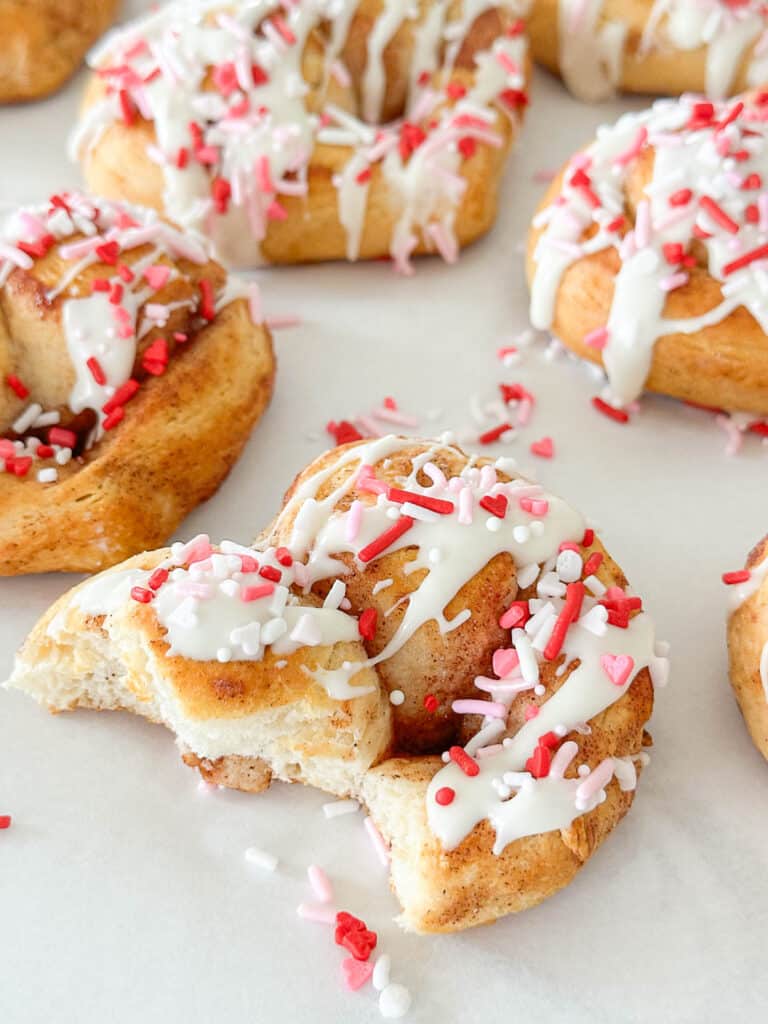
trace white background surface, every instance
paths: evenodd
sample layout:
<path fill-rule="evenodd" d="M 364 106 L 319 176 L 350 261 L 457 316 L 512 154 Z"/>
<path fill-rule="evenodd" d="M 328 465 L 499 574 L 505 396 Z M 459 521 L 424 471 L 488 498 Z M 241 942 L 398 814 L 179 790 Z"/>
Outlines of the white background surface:
<path fill-rule="evenodd" d="M 612 424 L 590 409 L 595 380 L 569 359 L 546 360 L 538 343 L 519 368 L 503 371 L 494 354 L 498 345 L 527 324 L 520 243 L 541 188 L 532 179 L 536 169 L 555 167 L 628 101 L 591 109 L 575 102 L 547 75 L 536 78 L 532 112 L 507 176 L 499 225 L 452 268 L 427 260 L 412 280 L 398 279 L 385 264 L 284 269 L 261 273 L 269 314 L 300 313 L 304 325 L 278 334 L 279 378 L 274 401 L 228 482 L 179 532 L 249 540 L 274 511 L 293 474 L 322 449 L 321 428 L 328 419 L 366 411 L 392 393 L 407 411 L 442 410 L 439 426 L 468 427 L 473 395 L 490 399 L 499 380 L 522 380 L 539 398 L 532 426 L 506 451 L 529 467 L 528 444 L 547 433 L 555 439 L 557 458 L 537 466 L 541 480 L 592 516 L 673 648 L 673 685 L 657 695 L 653 759 L 632 812 L 571 886 L 538 909 L 453 938 L 406 936 L 391 921 L 397 908 L 357 815 L 326 822 L 320 793 L 277 785 L 265 796 L 199 791 L 196 774 L 181 764 L 169 733 L 125 716 L 81 712 L 53 719 L 22 695 L 0 693 L 0 812 L 13 814 L 13 829 L 0 833 L 0 1019 L 5 1023 L 267 1024 L 321 1024 L 379 1020 L 371 988 L 348 994 L 339 983 L 340 951 L 327 928 L 299 921 L 294 907 L 311 896 L 304 870 L 312 861 L 324 866 L 336 884 L 339 906 L 365 917 L 393 959 L 394 975 L 414 992 L 413 1021 L 513 1021 L 609 1024 L 767 1019 L 766 932 L 768 913 L 768 769 L 750 744 L 727 685 L 722 570 L 740 567 L 747 549 L 767 530 L 766 451 L 753 438 L 736 460 L 723 455 L 723 437 L 708 416 L 664 400 L 649 399 L 630 428 Z M 65 138 L 77 106 L 82 79 L 50 102 L 0 111 L 0 199 L 35 202 L 79 179 L 64 157 Z M 15 648 L 41 612 L 76 579 L 55 576 L 0 581 L 0 679 L 8 676 Z M 281 857 L 277 875 L 247 866 L 242 851 L 254 844 Z"/>

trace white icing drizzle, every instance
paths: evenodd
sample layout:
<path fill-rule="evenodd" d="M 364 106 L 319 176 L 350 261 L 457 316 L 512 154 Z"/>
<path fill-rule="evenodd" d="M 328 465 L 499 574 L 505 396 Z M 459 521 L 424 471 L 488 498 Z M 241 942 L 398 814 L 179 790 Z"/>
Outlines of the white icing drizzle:
<path fill-rule="evenodd" d="M 764 246 L 768 241 L 768 149 L 766 142 L 768 106 L 747 100 L 742 112 L 737 104 L 715 105 L 697 128 L 691 121 L 703 107 L 694 96 L 672 101 L 661 101 L 645 112 L 625 114 L 614 126 L 599 129 L 597 140 L 568 164 L 559 196 L 533 223 L 544 228 L 534 255 L 536 265 L 532 286 L 531 317 L 535 327 L 551 328 L 558 291 L 564 272 L 581 258 L 613 248 L 622 262 L 616 275 L 603 356 L 611 390 L 618 404 L 626 405 L 639 396 L 649 372 L 656 340 L 670 333 L 692 333 L 721 322 L 740 305 L 749 310 L 764 332 L 768 331 Z M 708 272 L 722 287 L 721 301 L 700 316 L 674 320 L 665 314 L 667 294 L 688 282 L 685 264 L 694 240 L 706 250 Z M 655 151 L 652 175 L 637 206 L 634 227 L 623 235 L 624 188 L 635 167 L 635 157 L 650 147 Z M 741 266 L 733 262 L 756 251 L 758 256 Z M 668 246 L 679 247 L 679 259 L 671 255 Z M 678 200 L 686 189 L 690 194 L 684 203 Z"/>
<path fill-rule="evenodd" d="M 264 241 L 271 220 L 287 217 L 280 196 L 307 194 L 307 170 L 318 142 L 349 150 L 337 179 L 340 224 L 347 230 L 347 257 L 357 259 L 367 206 L 370 168 L 382 163 L 392 201 L 402 212 L 389 247 L 398 269 L 408 271 L 410 255 L 419 239 L 451 260 L 456 246 L 452 230 L 453 216 L 467 185 L 460 173 L 462 139 L 494 147 L 503 143 L 494 128 L 500 107 L 512 118 L 525 86 L 525 35 L 498 38 L 478 60 L 483 65 L 469 96 L 445 106 L 446 95 L 420 83 L 422 73 L 434 73 L 446 43 L 445 69 L 478 16 L 493 7 L 515 14 L 524 12 L 529 0 L 465 0 L 458 20 L 445 25 L 446 0 L 437 0 L 421 9 L 411 0 L 386 0 L 367 37 L 367 58 L 360 86 L 362 117 L 373 123 L 380 118 L 386 85 L 383 53 L 402 25 L 413 22 L 416 39 L 410 95 L 403 119 L 374 133 L 365 123 L 328 101 L 319 116 L 308 109 L 301 60 L 312 30 L 329 23 L 332 29 L 323 50 L 323 83 L 341 79 L 350 103 L 352 82 L 340 60 L 358 0 L 297 0 L 277 13 L 270 0 L 223 4 L 221 0 L 174 2 L 110 35 L 91 58 L 112 92 L 89 110 L 71 142 L 75 157 L 97 143 L 107 125 L 138 113 L 154 124 L 158 144 L 152 152 L 163 173 L 165 210 L 176 223 L 209 235 L 222 258 L 233 264 L 253 263 L 254 244 Z"/>
<path fill-rule="evenodd" d="M 750 86 L 760 86 L 768 76 L 768 22 L 762 0 L 745 0 L 739 3 L 730 3 L 725 0 L 655 0 L 649 13 L 637 54 L 638 61 L 655 52 L 706 50 L 706 72 L 705 91 L 712 99 L 723 99 L 732 91 L 739 66 L 744 58 L 749 55 L 747 81 Z M 628 27 L 625 21 L 604 18 L 604 0 L 559 0 L 558 29 L 561 74 L 574 95 L 589 101 L 599 100 L 611 95 L 620 83 L 628 36 Z"/>
<path fill-rule="evenodd" d="M 558 33 L 560 71 L 565 82 L 572 93 L 580 98 L 591 102 L 606 98 L 614 92 L 620 79 L 628 27 L 623 23 L 601 19 L 605 0 L 559 0 L 557 29 Z"/>

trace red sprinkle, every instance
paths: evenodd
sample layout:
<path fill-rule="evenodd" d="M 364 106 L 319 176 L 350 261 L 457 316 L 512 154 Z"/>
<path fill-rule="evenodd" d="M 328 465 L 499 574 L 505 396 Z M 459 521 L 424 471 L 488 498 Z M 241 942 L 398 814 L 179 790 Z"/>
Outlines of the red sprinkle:
<path fill-rule="evenodd" d="M 8 829 L 12 823 L 12 819 L 10 815 L 0 815 L 0 829 Z"/>
<path fill-rule="evenodd" d="M 154 595 L 152 591 L 146 588 L 138 586 L 134 586 L 131 590 L 131 597 L 136 601 L 140 603 L 147 604 L 153 599 Z"/>
<path fill-rule="evenodd" d="M 337 445 L 341 445 L 364 439 L 362 435 L 349 421 L 343 420 L 337 423 L 333 421 L 329 421 L 326 425 L 326 430 L 334 439 Z"/>
<path fill-rule="evenodd" d="M 587 528 L 584 533 L 581 543 L 582 547 L 590 547 L 594 542 L 594 530 L 590 528 Z"/>
<path fill-rule="evenodd" d="M 454 761 L 464 774 L 470 777 L 474 777 L 478 775 L 480 770 L 478 763 L 460 746 L 452 746 L 449 750 L 449 758 Z"/>
<path fill-rule="evenodd" d="M 120 90 L 118 95 L 123 121 L 130 126 L 136 124 L 137 114 L 136 108 L 131 98 L 125 90 Z"/>
<path fill-rule="evenodd" d="M 746 569 L 742 570 L 727 572 L 722 575 L 722 580 L 725 585 L 733 585 L 745 582 L 749 580 L 751 575 L 750 571 Z"/>
<path fill-rule="evenodd" d="M 407 516 L 402 516 L 392 526 L 375 539 L 358 553 L 358 559 L 365 564 L 373 560 L 381 554 L 413 526 L 414 520 Z"/>
<path fill-rule="evenodd" d="M 700 205 L 716 223 L 730 233 L 735 234 L 739 232 L 739 226 L 710 196 L 703 196 L 700 200 Z"/>
<path fill-rule="evenodd" d="M 455 507 L 453 503 L 447 500 L 439 499 L 426 495 L 411 492 L 391 487 L 387 487 L 387 498 L 393 502 L 402 503 L 408 502 L 412 504 L 435 512 L 443 515 L 452 513 Z"/>
<path fill-rule="evenodd" d="M 148 581 L 149 588 L 154 591 L 158 590 L 167 580 L 169 576 L 169 570 L 165 568 L 161 567 L 155 570 L 151 575 Z"/>
<path fill-rule="evenodd" d="M 23 399 L 29 396 L 29 391 L 17 376 L 10 374 L 6 378 L 6 382 L 10 388 L 14 391 L 19 398 Z"/>
<path fill-rule="evenodd" d="M 96 383 L 102 387 L 106 383 L 106 376 L 97 358 L 95 357 L 91 357 L 87 360 L 86 365 L 90 371 Z"/>
<path fill-rule="evenodd" d="M 133 397 L 139 389 L 139 382 L 133 379 L 129 379 L 115 391 L 114 395 L 106 402 L 102 408 L 103 413 L 109 414 L 117 408 L 123 405 Z"/>
<path fill-rule="evenodd" d="M 762 259 L 768 258 L 768 244 L 764 244 L 746 253 L 727 264 L 723 268 L 723 274 L 727 276 L 734 272 L 747 266 L 753 262 Z"/>
<path fill-rule="evenodd" d="M 215 310 L 213 289 L 213 285 L 209 279 L 203 279 L 199 284 L 201 298 L 200 305 L 200 314 L 205 321 L 210 322 L 214 320 L 215 316 Z"/>
<path fill-rule="evenodd" d="M 275 552 L 276 560 L 283 566 L 287 568 L 291 567 L 293 564 L 293 558 L 289 550 L 285 547 L 278 547 Z"/>
<path fill-rule="evenodd" d="M 451 804 L 455 797 L 455 791 L 450 787 L 442 787 L 435 793 L 435 799 L 436 803 L 442 806 L 447 806 Z"/>
<path fill-rule="evenodd" d="M 430 713 L 436 712 L 439 706 L 439 702 L 436 696 L 432 694 L 429 694 L 424 697 L 423 704 L 426 710 Z"/>
<path fill-rule="evenodd" d="M 487 511 L 497 518 L 502 519 L 505 517 L 508 506 L 508 500 L 506 496 L 502 494 L 498 494 L 494 496 L 486 495 L 480 499 L 479 503 L 480 507 Z"/>
<path fill-rule="evenodd" d="M 551 765 L 551 753 L 547 746 L 538 745 L 533 754 L 526 762 L 525 768 L 535 779 L 546 777 L 549 773 Z"/>
<path fill-rule="evenodd" d="M 111 265 L 116 265 L 120 252 L 120 247 L 117 241 L 111 241 L 98 246 L 95 250 L 96 254 L 102 262 Z"/>
<path fill-rule="evenodd" d="M 375 635 L 378 616 L 376 608 L 367 608 L 361 614 L 358 621 L 358 631 L 361 637 L 366 640 L 373 640 Z"/>
<path fill-rule="evenodd" d="M 261 577 L 274 583 L 279 583 L 282 577 L 282 573 L 276 567 L 270 566 L 264 566 L 258 571 Z"/>
<path fill-rule="evenodd" d="M 248 602 L 253 601 L 265 597 L 271 596 L 274 592 L 274 585 L 270 583 L 256 586 L 243 587 L 241 591 L 241 600 Z"/>
<path fill-rule="evenodd" d="M 51 445 L 58 445 L 73 449 L 77 442 L 77 436 L 73 431 L 56 426 L 50 428 L 48 435 L 48 440 Z"/>
<path fill-rule="evenodd" d="M 551 661 L 556 659 L 560 654 L 569 626 L 579 617 L 585 592 L 584 584 L 580 582 L 574 582 L 567 585 L 565 601 L 543 653 L 545 659 Z"/>
<path fill-rule="evenodd" d="M 111 430 L 123 420 L 125 415 L 125 411 L 123 407 L 118 406 L 109 413 L 105 418 L 102 425 L 105 430 Z"/>
<path fill-rule="evenodd" d="M 500 425 L 490 430 L 479 436 L 478 442 L 482 444 L 490 444 L 498 440 L 505 433 L 513 429 L 512 425 L 507 422 Z"/>
<path fill-rule="evenodd" d="M 584 565 L 584 577 L 589 576 L 594 574 L 603 562 L 603 554 L 600 552 L 593 552 Z"/>
<path fill-rule="evenodd" d="M 627 423 L 629 420 L 629 415 L 626 410 L 616 408 L 611 405 L 596 395 L 592 400 L 592 406 L 608 418 L 620 423 Z"/>

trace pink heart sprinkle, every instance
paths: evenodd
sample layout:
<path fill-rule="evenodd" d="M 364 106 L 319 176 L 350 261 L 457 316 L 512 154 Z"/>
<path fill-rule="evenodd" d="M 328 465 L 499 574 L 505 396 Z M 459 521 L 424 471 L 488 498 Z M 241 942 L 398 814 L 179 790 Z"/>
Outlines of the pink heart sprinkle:
<path fill-rule="evenodd" d="M 171 272 L 169 267 L 160 265 L 155 265 L 147 268 L 144 272 L 144 277 L 153 289 L 158 290 L 164 287 L 168 280 Z"/>
<path fill-rule="evenodd" d="M 614 685 L 618 687 L 623 687 L 634 669 L 634 659 L 628 655 L 617 655 L 605 654 L 601 656 L 601 665 L 604 671 Z"/>
<path fill-rule="evenodd" d="M 550 437 L 545 437 L 538 441 L 532 443 L 530 447 L 531 453 L 539 457 L 549 459 L 554 456 L 554 443 Z"/>
<path fill-rule="evenodd" d="M 517 667 L 519 660 L 517 653 L 514 649 L 510 648 L 506 649 L 502 648 L 495 651 L 492 658 L 493 672 L 500 678 L 505 678 Z"/>
<path fill-rule="evenodd" d="M 360 961 L 350 957 L 343 960 L 341 965 L 344 978 L 344 984 L 347 989 L 351 991 L 356 991 L 365 985 L 370 978 L 373 972 L 373 964 L 369 961 Z"/>

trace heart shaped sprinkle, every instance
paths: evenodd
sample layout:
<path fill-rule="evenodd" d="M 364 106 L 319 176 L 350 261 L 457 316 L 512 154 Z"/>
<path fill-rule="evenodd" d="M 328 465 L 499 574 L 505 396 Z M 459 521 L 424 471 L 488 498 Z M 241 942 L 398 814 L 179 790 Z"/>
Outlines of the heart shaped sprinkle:
<path fill-rule="evenodd" d="M 554 455 L 554 443 L 550 437 L 545 437 L 538 441 L 531 443 L 530 450 L 532 454 L 542 458 L 551 459 Z"/>
<path fill-rule="evenodd" d="M 480 499 L 479 506 L 501 520 L 505 517 L 508 506 L 508 500 L 506 496 L 502 494 L 498 494 L 494 496 L 487 495 Z"/>
<path fill-rule="evenodd" d="M 341 965 L 342 969 L 344 984 L 347 989 L 351 991 L 356 991 L 363 987 L 369 980 L 373 972 L 373 964 L 368 961 L 362 961 L 349 957 L 342 961 Z"/>
<path fill-rule="evenodd" d="M 621 655 L 603 654 L 600 659 L 602 668 L 612 683 L 618 687 L 623 687 L 629 678 L 634 668 L 634 659 L 628 655 Z"/>

